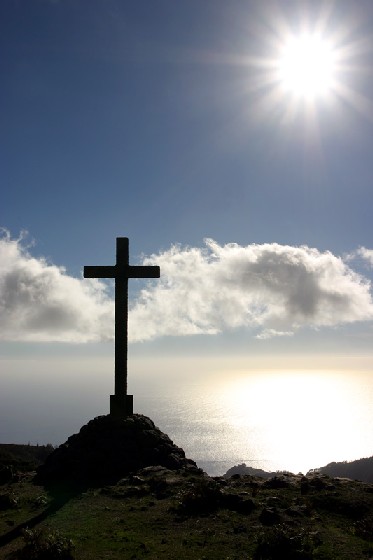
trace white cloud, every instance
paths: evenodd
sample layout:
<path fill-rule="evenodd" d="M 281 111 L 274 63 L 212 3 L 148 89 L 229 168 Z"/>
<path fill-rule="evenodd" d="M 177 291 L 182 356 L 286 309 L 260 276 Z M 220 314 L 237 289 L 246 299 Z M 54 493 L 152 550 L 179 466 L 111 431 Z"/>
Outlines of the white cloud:
<path fill-rule="evenodd" d="M 154 287 L 143 290 L 131 313 L 131 335 L 133 340 L 144 340 L 162 335 L 182 335 L 202 333 L 215 333 L 235 327 L 252 327 L 259 331 L 258 338 L 267 338 L 274 335 L 288 335 L 303 326 L 318 327 L 368 320 L 373 319 L 373 304 L 368 280 L 356 273 L 340 258 L 329 252 L 320 253 L 317 249 L 270 244 L 242 246 L 233 243 L 221 246 L 211 240 L 206 240 L 206 249 L 173 247 L 169 250 L 145 260 L 147 264 L 158 264 L 161 268 L 161 280 Z"/>
<path fill-rule="evenodd" d="M 168 250 L 144 259 L 144 264 L 158 264 L 161 268 L 161 278 L 150 283 L 141 291 L 137 300 L 130 306 L 130 341 L 147 340 L 166 335 L 212 334 L 239 327 L 248 327 L 258 339 L 291 335 L 300 327 L 332 326 L 373 319 L 373 304 L 368 280 L 355 272 L 340 258 L 329 252 L 322 253 L 315 249 L 271 244 L 240 246 L 236 244 L 219 245 L 207 239 L 205 248 L 185 248 L 175 245 Z M 14 240 L 5 232 L 0 241 L 0 340 L 86 342 L 112 339 L 114 329 L 113 302 L 106 291 L 105 284 L 98 280 L 72 278 L 63 268 L 31 256 L 21 239 Z"/>
<path fill-rule="evenodd" d="M 295 333 L 291 331 L 280 331 L 273 329 L 263 329 L 257 336 L 256 334 L 256 338 L 260 340 L 264 340 L 275 337 L 284 336 L 291 336 Z"/>
<path fill-rule="evenodd" d="M 5 231 L 0 241 L 0 340 L 81 342 L 98 341 L 113 337 L 113 304 L 105 292 L 105 285 L 95 280 L 83 280 L 68 276 L 63 268 L 49 264 L 46 260 L 33 258 L 23 245 L 22 238 L 14 240 Z"/>
<path fill-rule="evenodd" d="M 368 249 L 364 247 L 360 247 L 356 252 L 357 255 L 365 260 L 371 266 L 369 267 L 373 267 L 373 251 L 372 249 Z"/>

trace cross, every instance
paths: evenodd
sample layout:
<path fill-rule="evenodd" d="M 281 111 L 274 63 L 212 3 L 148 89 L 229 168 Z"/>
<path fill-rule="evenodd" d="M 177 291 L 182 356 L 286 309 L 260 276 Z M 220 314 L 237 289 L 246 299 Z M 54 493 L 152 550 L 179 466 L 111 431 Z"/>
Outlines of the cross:
<path fill-rule="evenodd" d="M 115 394 L 110 396 L 110 415 L 120 418 L 123 418 L 133 414 L 133 396 L 127 394 L 127 370 L 128 348 L 128 278 L 160 278 L 160 266 L 133 266 L 129 265 L 129 240 L 125 237 L 120 237 L 116 239 L 116 264 L 113 266 L 84 266 L 84 278 L 115 278 L 115 284 Z"/>

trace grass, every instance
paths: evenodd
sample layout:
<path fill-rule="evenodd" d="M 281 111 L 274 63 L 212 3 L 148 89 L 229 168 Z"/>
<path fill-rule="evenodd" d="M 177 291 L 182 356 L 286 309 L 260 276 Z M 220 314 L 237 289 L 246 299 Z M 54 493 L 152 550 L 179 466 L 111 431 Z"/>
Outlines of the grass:
<path fill-rule="evenodd" d="M 60 542 L 65 551 L 70 547 L 71 558 L 86 560 L 182 559 L 199 560 L 267 560 L 281 558 L 303 560 L 311 559 L 330 560 L 367 560 L 373 556 L 373 485 L 356 482 L 348 482 L 317 475 L 302 480 L 300 476 L 287 476 L 282 479 L 283 484 L 267 483 L 262 479 L 248 476 L 228 479 L 213 479 L 189 472 L 146 469 L 111 486 L 69 492 L 69 487 L 49 489 L 35 485 L 31 474 L 0 486 L 0 559 L 13 560 L 21 557 L 27 543 L 21 531 L 27 527 L 31 537 L 36 539 L 40 531 L 40 541 L 47 540 Z M 51 545 L 41 544 L 39 548 L 50 546 L 49 556 L 29 557 L 33 560 L 61 558 Z"/>

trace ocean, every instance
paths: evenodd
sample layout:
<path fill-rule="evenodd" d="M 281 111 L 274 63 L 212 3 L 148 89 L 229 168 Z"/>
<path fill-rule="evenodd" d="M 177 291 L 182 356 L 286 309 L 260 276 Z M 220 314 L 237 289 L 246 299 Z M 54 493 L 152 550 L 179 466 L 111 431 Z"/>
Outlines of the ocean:
<path fill-rule="evenodd" d="M 146 415 L 210 475 L 221 475 L 234 465 L 243 464 L 268 471 L 285 470 L 297 473 L 320 467 L 332 461 L 353 460 L 373 455 L 373 372 L 362 370 L 298 370 L 260 371 L 240 369 L 229 370 L 229 361 L 217 364 L 208 369 L 197 359 L 190 363 L 174 360 L 175 367 L 163 368 L 150 360 L 140 369 L 131 361 L 129 392 L 134 395 L 134 411 Z M 28 360 L 20 366 L 16 360 L 7 360 L 0 379 L 0 443 L 34 443 L 59 445 L 91 419 L 109 411 L 109 396 L 113 391 L 112 365 L 106 361 L 92 360 L 87 362 L 55 360 L 52 364 L 47 360 Z"/>
<path fill-rule="evenodd" d="M 353 460 L 373 455 L 373 373 L 367 372 L 307 371 L 247 373 L 242 371 L 231 376 L 209 377 L 203 380 L 196 377 L 189 381 L 174 381 L 165 385 L 140 386 L 136 389 L 135 410 L 152 418 L 158 427 L 163 431 L 210 475 L 222 475 L 231 467 L 241 463 L 268 471 L 287 470 L 296 473 L 323 466 L 332 461 Z"/>

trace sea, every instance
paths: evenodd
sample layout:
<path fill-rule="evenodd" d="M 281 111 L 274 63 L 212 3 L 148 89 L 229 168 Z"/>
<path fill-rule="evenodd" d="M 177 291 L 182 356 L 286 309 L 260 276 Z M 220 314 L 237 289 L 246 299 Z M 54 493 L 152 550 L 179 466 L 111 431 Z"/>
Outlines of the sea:
<path fill-rule="evenodd" d="M 168 383 L 166 394 L 163 386 L 139 387 L 136 402 L 137 411 L 149 416 L 163 432 L 167 433 L 176 444 L 184 449 L 186 456 L 196 461 L 197 465 L 212 476 L 222 475 L 232 466 L 242 464 L 272 472 L 284 470 L 296 473 L 305 473 L 334 461 L 349 461 L 373 455 L 373 372 L 303 371 L 243 372 L 232 376 L 225 376 L 190 382 Z"/>
<path fill-rule="evenodd" d="M 305 473 L 334 461 L 350 461 L 373 456 L 373 370 L 278 370 L 233 369 L 217 366 L 208 371 L 201 369 L 197 359 L 194 368 L 175 359 L 175 367 L 166 374 L 164 368 L 157 372 L 149 363 L 141 370 L 131 369 L 129 392 L 134 395 L 134 411 L 149 416 L 164 433 L 206 472 L 211 475 L 222 475 L 231 467 L 242 464 L 272 472 L 284 470 L 296 473 Z M 65 362 L 57 360 L 52 365 L 46 360 L 37 359 L 34 364 L 30 359 L 21 368 L 15 360 L 7 361 L 0 377 L 0 443 L 60 444 L 94 417 L 109 413 L 109 395 L 113 392 L 113 376 L 110 364 L 90 361 L 77 372 L 77 361 Z"/>

